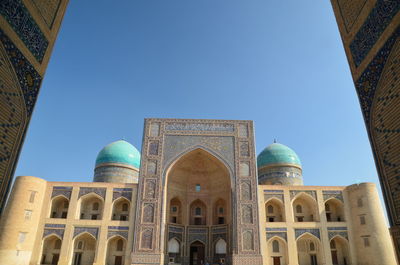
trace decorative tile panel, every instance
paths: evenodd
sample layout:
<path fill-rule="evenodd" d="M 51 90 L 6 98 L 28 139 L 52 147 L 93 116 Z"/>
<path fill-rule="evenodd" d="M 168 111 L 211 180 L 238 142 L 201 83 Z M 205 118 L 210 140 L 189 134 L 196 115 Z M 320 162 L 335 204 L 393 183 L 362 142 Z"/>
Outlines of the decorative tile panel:
<path fill-rule="evenodd" d="M 82 233 L 86 232 L 90 234 L 96 239 L 98 239 L 98 236 L 99 228 L 95 227 L 74 227 L 74 231 L 73 238 L 74 238 Z"/>
<path fill-rule="evenodd" d="M 224 132 L 234 132 L 234 125 L 232 124 L 227 124 L 223 123 L 219 124 L 213 123 L 206 123 L 184 122 L 173 122 L 171 123 L 167 123 L 165 129 L 167 131 L 203 131 Z"/>
<path fill-rule="evenodd" d="M 355 65 L 359 66 L 389 24 L 400 9 L 400 1 L 396 0 L 377 0 L 376 4 L 368 16 L 366 20 L 349 45 Z"/>
<path fill-rule="evenodd" d="M 113 201 L 121 197 L 123 197 L 131 201 L 132 197 L 132 189 L 130 188 L 114 188 L 113 191 Z"/>
<path fill-rule="evenodd" d="M 348 232 L 346 231 L 328 231 L 328 235 L 329 239 L 330 240 L 336 236 L 338 236 L 338 235 L 348 240 Z"/>
<path fill-rule="evenodd" d="M 45 228 L 43 232 L 42 238 L 44 238 L 52 234 L 54 234 L 58 236 L 62 239 L 63 239 L 64 233 L 64 229 L 57 229 Z"/>
<path fill-rule="evenodd" d="M 316 236 L 319 240 L 320 238 L 320 230 L 318 229 L 295 229 L 295 235 L 296 239 L 300 237 L 301 236 L 306 233 L 311 233 L 309 234 Z"/>
<path fill-rule="evenodd" d="M 27 9 L 23 4 L 22 0 L 2 0 L 0 3 L 0 13 L 7 21 L 35 58 L 41 63 L 48 47 L 49 43 L 37 24 L 32 17 Z"/>
<path fill-rule="evenodd" d="M 62 195 L 69 199 L 70 199 L 72 191 L 72 187 L 66 187 L 58 186 L 54 186 L 53 189 L 52 193 L 51 198 L 53 198 L 57 196 Z"/>
<path fill-rule="evenodd" d="M 308 190 L 290 190 L 290 195 L 291 201 L 295 196 L 296 198 L 296 195 L 300 193 L 304 193 L 309 195 L 315 199 L 316 200 L 317 200 L 316 191 Z"/>
<path fill-rule="evenodd" d="M 79 198 L 85 195 L 90 193 L 94 193 L 98 195 L 104 199 L 105 199 L 106 189 L 107 188 L 103 188 L 87 187 L 80 187 L 79 194 L 78 198 Z"/>
<path fill-rule="evenodd" d="M 108 239 L 114 236 L 120 236 L 126 239 L 127 241 L 128 239 L 128 233 L 127 231 L 123 231 L 118 230 L 114 231 L 108 231 L 107 238 Z"/>
<path fill-rule="evenodd" d="M 158 155 L 159 143 L 158 141 L 149 141 L 149 147 L 148 151 L 149 153 L 147 154 L 156 156 Z"/>
<path fill-rule="evenodd" d="M 242 157 L 246 157 L 250 156 L 250 151 L 248 142 L 240 142 L 239 144 L 240 152 L 240 156 Z"/>
<path fill-rule="evenodd" d="M 266 235 L 267 240 L 268 240 L 276 236 L 281 238 L 285 240 L 287 243 L 287 232 L 267 232 Z"/>
<path fill-rule="evenodd" d="M 0 39 L 3 45 L 9 59 L 14 69 L 13 69 L 16 74 L 21 88 L 23 93 L 27 114 L 27 116 L 31 116 L 37 97 L 42 80 L 42 78 L 35 69 L 23 55 L 15 46 L 0 28 Z M 0 1 L 0 11 L 2 5 Z"/>
<path fill-rule="evenodd" d="M 65 228 L 65 224 L 45 224 L 45 228 Z"/>
<path fill-rule="evenodd" d="M 335 198 L 343 202 L 343 196 L 342 191 L 323 191 L 323 195 L 324 201 L 325 201 L 331 198 Z"/>

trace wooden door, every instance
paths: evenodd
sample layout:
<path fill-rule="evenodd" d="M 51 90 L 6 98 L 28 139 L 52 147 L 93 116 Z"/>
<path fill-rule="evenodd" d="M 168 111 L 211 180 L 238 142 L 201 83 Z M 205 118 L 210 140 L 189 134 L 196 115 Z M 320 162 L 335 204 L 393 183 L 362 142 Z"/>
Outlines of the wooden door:
<path fill-rule="evenodd" d="M 278 257 L 273 257 L 273 265 L 281 265 L 280 259 L 282 258 Z"/>
<path fill-rule="evenodd" d="M 115 260 L 114 265 L 122 265 L 122 256 L 115 256 Z"/>
<path fill-rule="evenodd" d="M 337 252 L 336 250 L 332 250 L 331 253 L 332 258 L 332 262 L 334 265 L 338 265 L 339 264 L 338 261 Z"/>

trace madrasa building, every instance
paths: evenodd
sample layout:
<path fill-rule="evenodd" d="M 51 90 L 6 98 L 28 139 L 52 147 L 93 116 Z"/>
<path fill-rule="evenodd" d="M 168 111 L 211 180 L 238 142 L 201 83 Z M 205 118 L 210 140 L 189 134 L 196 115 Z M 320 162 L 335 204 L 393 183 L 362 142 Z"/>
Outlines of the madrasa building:
<path fill-rule="evenodd" d="M 304 186 L 301 160 L 291 148 L 279 143 L 273 143 L 262 151 L 256 160 L 253 121 L 213 120 L 146 119 L 141 153 L 128 142 L 120 140 L 105 146 L 96 157 L 93 182 L 48 182 L 41 178 L 29 176 L 17 177 L 0 223 L 0 264 L 117 265 L 172 264 L 199 265 L 203 264 L 268 265 L 397 265 L 392 243 L 375 184 L 364 183 L 347 186 Z"/>

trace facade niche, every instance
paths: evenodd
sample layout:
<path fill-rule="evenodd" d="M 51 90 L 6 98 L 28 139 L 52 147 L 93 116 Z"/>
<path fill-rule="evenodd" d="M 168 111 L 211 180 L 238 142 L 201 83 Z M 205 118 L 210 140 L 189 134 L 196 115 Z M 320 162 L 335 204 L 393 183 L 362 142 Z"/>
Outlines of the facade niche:
<path fill-rule="evenodd" d="M 84 233 L 75 238 L 74 243 L 74 249 L 73 254 L 72 265 L 86 265 L 93 264 L 94 262 L 96 251 L 96 239 L 91 235 L 87 233 Z"/>
<path fill-rule="evenodd" d="M 280 200 L 273 198 L 266 202 L 265 206 L 266 222 L 284 222 L 285 220 L 284 210 L 284 206 L 282 202 Z"/>
<path fill-rule="evenodd" d="M 303 193 L 304 194 L 301 194 L 294 200 L 292 204 L 294 220 L 296 222 L 315 222 L 319 221 L 319 217 L 318 213 L 317 204 L 315 200 L 310 196 Z"/>
<path fill-rule="evenodd" d="M 50 218 L 59 218 L 66 219 L 67 217 L 69 205 L 69 200 L 63 196 L 60 196 L 53 198 L 51 204 Z"/>
<path fill-rule="evenodd" d="M 200 200 L 196 200 L 190 204 L 190 225 L 206 225 L 207 223 L 207 208 L 205 204 Z"/>
<path fill-rule="evenodd" d="M 121 265 L 125 263 L 125 258 L 126 240 L 119 236 L 117 236 L 110 239 L 109 240 L 107 245 L 107 249 L 106 264 L 109 265 Z"/>
<path fill-rule="evenodd" d="M 115 201 L 113 205 L 112 220 L 128 221 L 129 220 L 129 216 L 130 202 L 125 198 L 121 197 Z"/>
<path fill-rule="evenodd" d="M 213 221 L 214 225 L 219 225 L 226 224 L 226 210 L 227 212 L 225 200 L 221 199 L 218 199 L 215 203 L 213 213 L 214 211 L 214 216 Z"/>
<path fill-rule="evenodd" d="M 103 207 L 103 200 L 98 196 L 94 194 L 89 194 L 87 195 L 86 195 L 81 198 L 80 207 L 79 213 L 80 213 L 79 217 L 80 219 L 93 220 L 98 220 L 102 219 Z"/>
<path fill-rule="evenodd" d="M 341 222 L 345 221 L 344 214 L 343 203 L 337 200 L 332 198 L 325 202 L 325 210 L 326 218 L 328 222 Z"/>
<path fill-rule="evenodd" d="M 170 201 L 170 203 L 169 222 L 173 224 L 182 224 L 182 205 L 180 200 L 176 197 Z"/>
<path fill-rule="evenodd" d="M 54 235 L 50 235 L 50 236 L 45 238 L 43 242 L 42 253 L 40 265 L 52 264 L 57 264 L 59 260 L 61 247 L 62 242 L 61 239 Z"/>

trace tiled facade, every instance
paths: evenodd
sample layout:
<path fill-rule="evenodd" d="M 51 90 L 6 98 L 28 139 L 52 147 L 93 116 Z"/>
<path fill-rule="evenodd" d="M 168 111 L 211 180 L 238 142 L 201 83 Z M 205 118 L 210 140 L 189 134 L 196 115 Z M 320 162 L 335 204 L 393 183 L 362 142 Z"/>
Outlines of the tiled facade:
<path fill-rule="evenodd" d="M 202 262 L 249 265 L 332 265 L 336 264 L 361 265 L 396 265 L 394 252 L 375 185 L 370 183 L 365 183 L 342 187 L 304 186 L 297 182 L 286 181 L 284 185 L 265 185 L 269 181 L 276 181 L 280 178 L 303 178 L 297 175 L 280 174 L 258 180 L 258 174 L 265 169 L 277 167 L 291 174 L 291 164 L 279 165 L 269 164 L 257 169 L 255 159 L 254 129 L 251 121 L 146 119 L 145 125 L 139 177 L 130 183 L 123 183 L 112 174 L 120 174 L 116 167 L 127 167 L 117 162 L 97 164 L 96 168 L 109 166 L 109 177 L 104 176 L 105 182 L 80 183 L 76 182 L 47 182 L 42 179 L 26 176 L 17 178 L 0 224 L 0 264 L 119 265 L 169 264 L 198 265 Z M 301 166 L 298 160 L 295 171 L 301 175 Z"/>
<path fill-rule="evenodd" d="M 400 130 L 399 108 L 400 104 L 399 98 L 400 88 L 399 76 L 400 66 L 399 61 L 400 51 L 399 47 L 400 35 L 400 2 L 396 0 L 359 0 L 347 1 L 331 0 L 351 70 L 374 156 L 383 192 L 397 254 L 400 258 L 400 176 L 400 148 L 399 144 Z M 352 4 L 344 4 L 346 1 Z"/>
<path fill-rule="evenodd" d="M 5 0 L 0 2 L 0 215 L 1 213 L 9 190 L 19 154 L 37 98 L 41 84 L 58 31 L 67 6 L 68 0 L 47 1 L 35 0 Z"/>

